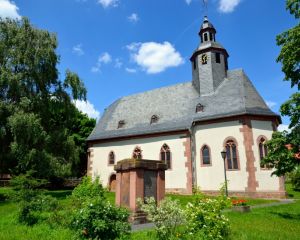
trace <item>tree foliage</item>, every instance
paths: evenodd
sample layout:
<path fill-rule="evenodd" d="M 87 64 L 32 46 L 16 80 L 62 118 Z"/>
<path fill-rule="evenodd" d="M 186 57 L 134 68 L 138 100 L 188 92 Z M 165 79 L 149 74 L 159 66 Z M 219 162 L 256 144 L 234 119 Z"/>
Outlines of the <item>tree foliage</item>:
<path fill-rule="evenodd" d="M 74 99 L 85 100 L 87 92 L 83 83 L 76 73 L 66 70 L 65 79 L 61 80 L 57 68 L 60 56 L 55 52 L 58 45 L 56 35 L 44 30 L 38 29 L 31 25 L 27 17 L 21 20 L 0 19 L 0 149 L 0 166 L 2 172 L 10 170 L 14 174 L 23 174 L 30 170 L 34 170 L 36 177 L 44 177 L 49 179 L 67 176 L 77 171 L 80 163 L 80 157 L 84 159 L 83 153 L 86 147 L 83 139 L 87 137 L 95 124 L 95 120 L 89 118 L 77 110 L 73 103 Z"/>
<path fill-rule="evenodd" d="M 277 132 L 274 133 L 271 140 L 267 143 L 268 147 L 268 154 L 263 162 L 271 164 L 276 168 L 272 174 L 279 176 L 282 176 L 295 170 L 299 166 L 300 162 L 296 155 L 300 150 L 300 93 L 297 92 L 291 96 L 290 99 L 283 104 L 280 109 L 281 115 L 290 117 L 290 123 L 289 128 L 291 129 L 291 133 L 285 132 L 281 133 Z M 296 86 L 300 89 L 300 22 L 296 26 L 277 36 L 277 44 L 281 47 L 281 51 L 277 59 L 277 61 L 282 63 L 282 70 L 285 75 L 285 80 L 291 81 L 291 87 Z M 286 0 L 286 9 L 298 20 L 300 17 L 300 0 Z"/>
<path fill-rule="evenodd" d="M 272 173 L 272 175 L 280 176 L 284 176 L 285 174 L 290 172 L 294 170 L 294 169 L 297 164 L 297 160 L 295 157 L 295 150 L 291 149 L 288 149 L 287 146 L 290 142 L 289 137 L 287 132 L 274 132 L 271 140 L 267 142 L 268 150 L 268 154 L 263 160 L 263 164 L 269 164 L 273 166 L 275 170 Z"/>
<path fill-rule="evenodd" d="M 285 75 L 285 80 L 291 81 L 291 86 L 298 86 L 298 91 L 300 88 L 300 22 L 296 26 L 288 30 L 277 36 L 277 45 L 281 46 L 281 51 L 277 59 L 277 61 L 282 63 L 282 70 Z M 300 0 L 287 0 L 286 7 L 295 17 L 297 20 L 300 16 Z"/>

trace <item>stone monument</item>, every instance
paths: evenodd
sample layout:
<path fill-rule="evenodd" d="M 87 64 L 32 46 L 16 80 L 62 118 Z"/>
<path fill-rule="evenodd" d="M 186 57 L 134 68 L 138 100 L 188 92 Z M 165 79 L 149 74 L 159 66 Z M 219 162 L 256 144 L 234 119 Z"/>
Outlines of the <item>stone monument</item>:
<path fill-rule="evenodd" d="M 116 181 L 116 205 L 125 207 L 129 208 L 132 212 L 130 220 L 135 224 L 142 223 L 146 221 L 145 215 L 138 209 L 137 204 L 137 198 L 143 199 L 146 197 L 154 197 L 158 204 L 164 197 L 165 193 L 165 170 L 167 169 L 167 165 L 161 161 L 152 160 L 136 159 L 124 159 L 116 164 L 114 168 L 117 172 Z"/>

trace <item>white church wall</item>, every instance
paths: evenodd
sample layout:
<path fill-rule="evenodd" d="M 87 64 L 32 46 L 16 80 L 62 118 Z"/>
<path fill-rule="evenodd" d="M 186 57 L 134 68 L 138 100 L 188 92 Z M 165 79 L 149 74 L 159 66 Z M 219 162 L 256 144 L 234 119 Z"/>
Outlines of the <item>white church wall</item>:
<path fill-rule="evenodd" d="M 271 139 L 273 130 L 272 123 L 271 121 L 262 121 L 252 120 L 251 123 L 252 123 L 252 127 L 254 142 L 253 150 L 255 158 L 255 166 L 257 170 L 256 173 L 256 179 L 259 183 L 259 186 L 257 187 L 257 191 L 278 191 L 279 187 L 279 178 L 275 176 L 270 177 L 273 170 L 271 169 L 269 170 L 261 169 L 260 164 L 259 147 L 257 141 L 260 136 L 266 137 L 268 141 L 269 140 Z"/>
<path fill-rule="evenodd" d="M 237 147 L 239 156 L 240 168 L 239 170 L 227 170 L 228 186 L 229 191 L 244 191 L 247 186 L 248 174 L 246 171 L 246 164 L 245 149 L 243 143 L 243 135 L 240 131 L 242 124 L 237 121 L 228 121 L 228 122 L 200 125 L 195 127 L 196 150 L 195 159 L 196 157 L 197 180 L 197 184 L 201 191 L 215 191 L 220 189 L 220 187 L 224 182 L 224 169 L 223 160 L 220 153 L 223 149 L 224 140 L 229 137 L 234 137 L 236 140 L 238 145 Z M 201 166 L 200 151 L 204 144 L 208 145 L 211 151 L 211 166 Z"/>
<path fill-rule="evenodd" d="M 127 140 L 95 144 L 89 149 L 93 149 L 94 154 L 92 164 L 93 171 L 92 176 L 94 177 L 99 176 L 104 186 L 107 186 L 110 175 L 115 172 L 113 166 L 108 166 L 108 155 L 112 150 L 115 154 L 116 162 L 127 158 L 131 158 L 133 151 L 137 146 L 141 148 L 143 159 L 154 160 L 159 160 L 160 149 L 165 142 L 170 148 L 172 156 L 171 169 L 166 171 L 165 179 L 166 181 L 166 188 L 186 189 L 187 179 L 186 175 L 187 169 L 185 166 L 186 159 L 184 156 L 185 149 L 183 144 L 186 140 L 185 134 L 175 135 L 146 138 Z"/>

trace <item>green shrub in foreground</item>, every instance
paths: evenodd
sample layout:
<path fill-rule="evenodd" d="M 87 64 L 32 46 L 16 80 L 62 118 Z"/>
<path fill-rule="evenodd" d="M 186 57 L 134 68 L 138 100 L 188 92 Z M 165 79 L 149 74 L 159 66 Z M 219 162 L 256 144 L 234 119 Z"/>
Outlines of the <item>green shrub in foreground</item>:
<path fill-rule="evenodd" d="M 171 198 L 166 198 L 159 203 L 158 207 L 154 198 L 150 197 L 145 199 L 145 205 L 140 198 L 138 201 L 138 204 L 143 212 L 147 213 L 147 219 L 151 221 L 155 224 L 156 237 L 160 240 L 164 240 L 176 238 L 180 235 L 178 227 L 181 223 L 182 225 L 185 221 L 185 217 L 184 212 L 181 208 L 178 200 L 171 200 Z"/>
<path fill-rule="evenodd" d="M 144 204 L 141 199 L 138 201 L 141 210 L 147 214 L 147 218 L 155 224 L 156 239 L 163 240 L 171 240 L 175 239 L 188 240 L 222 240 L 227 238 L 229 234 L 229 221 L 222 213 L 223 210 L 231 205 L 230 201 L 224 194 L 224 188 L 222 186 L 220 196 L 216 198 L 207 198 L 198 191 L 195 191 L 195 197 L 194 201 L 188 203 L 184 209 L 181 208 L 178 202 L 168 198 L 165 199 L 160 202 L 159 206 L 156 205 L 154 198 L 146 198 Z"/>
<path fill-rule="evenodd" d="M 72 194 L 72 199 L 76 207 L 73 213 L 73 218 L 71 224 L 71 228 L 75 230 L 79 238 L 84 239 L 97 239 L 110 240 L 128 236 L 130 232 L 130 225 L 128 222 L 129 212 L 125 209 L 114 206 L 106 199 L 104 193 L 105 191 L 99 182 L 99 178 L 93 181 L 88 177 L 83 179 L 83 183 L 75 188 Z"/>
<path fill-rule="evenodd" d="M 199 199 L 195 200 L 194 203 L 188 203 L 185 210 L 187 222 L 186 225 L 186 235 L 192 237 L 189 239 L 194 239 L 196 234 L 197 239 L 213 240 L 217 240 L 226 239 L 229 234 L 229 221 L 222 212 L 222 211 L 231 204 L 226 197 L 221 196 L 215 199 L 209 198 L 199 197 Z"/>
<path fill-rule="evenodd" d="M 34 172 L 30 171 L 24 174 L 17 176 L 12 179 L 11 183 L 15 191 L 12 195 L 12 199 L 19 203 L 20 207 L 18 213 L 18 222 L 29 225 L 33 225 L 42 220 L 44 220 L 45 213 L 49 213 L 54 212 L 58 205 L 58 201 L 53 197 L 44 195 L 42 190 L 38 189 L 47 182 L 45 180 L 37 179 L 32 176 Z"/>

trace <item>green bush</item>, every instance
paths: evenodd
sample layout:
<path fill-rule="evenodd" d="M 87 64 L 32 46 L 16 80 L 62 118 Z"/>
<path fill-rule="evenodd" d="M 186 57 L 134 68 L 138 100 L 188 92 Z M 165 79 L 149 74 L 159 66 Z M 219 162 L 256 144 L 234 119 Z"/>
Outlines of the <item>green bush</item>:
<path fill-rule="evenodd" d="M 128 222 L 129 212 L 125 209 L 113 206 L 105 197 L 104 193 L 105 191 L 97 178 L 94 182 L 88 177 L 83 179 L 83 182 L 75 188 L 72 194 L 72 198 L 75 208 L 73 214 L 73 219 L 70 226 L 77 232 L 77 236 L 81 239 L 104 239 L 106 240 L 115 239 L 128 236 L 130 232 L 130 225 Z"/>
<path fill-rule="evenodd" d="M 44 195 L 42 190 L 39 188 L 46 183 L 46 180 L 36 179 L 32 176 L 34 172 L 28 172 L 25 174 L 14 177 L 11 181 L 14 191 L 12 198 L 19 204 L 18 219 L 19 222 L 29 225 L 33 225 L 37 223 L 37 222 L 46 218 L 47 212 L 49 213 L 53 212 L 57 208 L 58 204 L 57 200 L 53 197 Z"/>
<path fill-rule="evenodd" d="M 290 175 L 290 179 L 294 190 L 299 191 L 300 191 L 300 167 L 297 167 Z"/>
<path fill-rule="evenodd" d="M 151 221 L 155 224 L 156 235 L 158 239 L 162 240 L 173 239 L 177 238 L 180 234 L 178 228 L 179 225 L 184 223 L 185 219 L 184 211 L 180 207 L 179 201 L 175 200 L 174 201 L 170 198 L 166 198 L 159 203 L 158 207 L 155 200 L 152 196 L 151 198 L 146 198 L 144 204 L 140 198 L 138 202 L 140 209 L 147 214 L 147 219 Z"/>
<path fill-rule="evenodd" d="M 101 199 L 104 199 L 104 194 L 106 190 L 105 190 L 100 182 L 99 178 L 96 178 L 93 182 L 92 179 L 89 177 L 84 177 L 82 180 L 81 185 L 80 183 L 77 187 L 76 186 L 72 192 L 72 200 L 78 203 L 82 203 L 86 200 L 97 197 Z"/>
<path fill-rule="evenodd" d="M 195 239 L 195 235 L 198 239 L 213 240 L 217 240 L 226 239 L 229 234 L 229 220 L 222 214 L 222 210 L 229 206 L 230 206 L 230 201 L 225 197 L 221 196 L 213 199 L 209 198 L 200 197 L 192 203 L 188 203 L 185 210 L 186 214 L 187 223 L 186 224 L 186 236 L 193 236 L 186 239 Z"/>
<path fill-rule="evenodd" d="M 9 195 L 5 193 L 0 193 L 0 202 L 3 202 L 7 200 L 8 198 L 9 200 Z"/>

